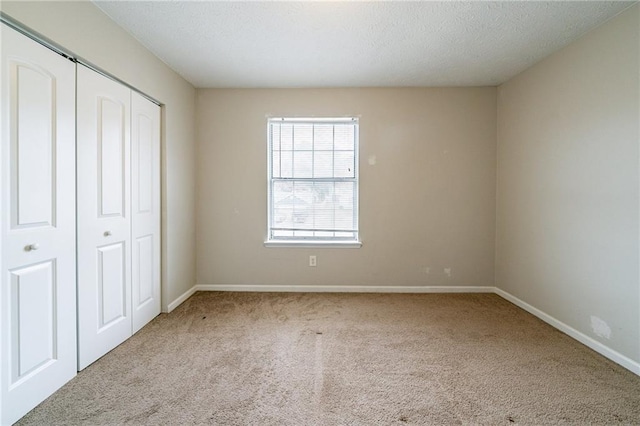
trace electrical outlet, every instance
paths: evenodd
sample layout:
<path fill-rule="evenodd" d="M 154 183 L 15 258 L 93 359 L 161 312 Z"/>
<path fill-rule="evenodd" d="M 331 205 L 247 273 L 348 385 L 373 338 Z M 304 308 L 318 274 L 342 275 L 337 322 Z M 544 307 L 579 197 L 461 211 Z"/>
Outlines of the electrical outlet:
<path fill-rule="evenodd" d="M 451 276 L 451 268 L 444 268 L 444 272 L 446 276 L 450 278 Z"/>
<path fill-rule="evenodd" d="M 431 271 L 431 268 L 429 267 L 425 267 L 425 269 L 424 269 L 426 274 L 429 275 Z"/>
<path fill-rule="evenodd" d="M 315 255 L 311 255 L 310 257 L 309 255 L 309 266 L 312 267 L 316 267 L 317 265 L 317 259 Z"/>

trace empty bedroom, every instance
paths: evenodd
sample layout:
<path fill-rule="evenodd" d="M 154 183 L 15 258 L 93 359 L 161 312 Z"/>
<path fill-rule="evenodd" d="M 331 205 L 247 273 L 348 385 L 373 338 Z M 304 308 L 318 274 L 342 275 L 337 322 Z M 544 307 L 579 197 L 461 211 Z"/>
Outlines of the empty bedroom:
<path fill-rule="evenodd" d="M 259 425 L 640 424 L 640 4 L 636 1 L 88 1 L 1 1 L 0 149 L 0 425 Z"/>

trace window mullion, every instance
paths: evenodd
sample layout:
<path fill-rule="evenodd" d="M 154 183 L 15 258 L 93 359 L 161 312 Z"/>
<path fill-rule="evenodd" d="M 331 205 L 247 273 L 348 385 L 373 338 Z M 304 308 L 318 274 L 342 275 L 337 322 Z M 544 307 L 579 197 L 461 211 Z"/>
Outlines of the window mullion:
<path fill-rule="evenodd" d="M 291 148 L 292 152 L 292 163 L 291 168 L 292 166 L 291 177 L 295 179 L 295 155 L 296 151 L 295 146 L 295 131 L 296 127 L 294 124 L 292 127 L 292 144 Z"/>
<path fill-rule="evenodd" d="M 335 125 L 333 125 L 332 128 L 332 177 L 335 178 L 335 151 L 336 153 L 335 146 Z M 335 230 L 335 206 L 333 206 L 332 215 L 332 221 L 333 227 Z M 332 185 L 333 189 L 332 196 L 333 196 L 335 200 L 335 180 Z M 332 233 L 334 238 L 336 235 L 335 231 Z"/>
<path fill-rule="evenodd" d="M 279 172 L 278 176 L 282 177 L 282 130 L 282 125 L 280 124 L 278 124 L 279 128 L 279 153 L 280 151 L 279 160 Z"/>
<path fill-rule="evenodd" d="M 315 178 L 315 124 L 312 124 L 312 154 L 311 174 L 312 178 Z M 311 201 L 312 207 L 312 228 L 316 230 L 316 213 L 314 192 L 315 192 L 315 179 L 312 182 L 312 187 L 314 191 L 312 191 L 312 197 Z M 313 230 L 313 237 L 317 236 L 316 232 Z"/>

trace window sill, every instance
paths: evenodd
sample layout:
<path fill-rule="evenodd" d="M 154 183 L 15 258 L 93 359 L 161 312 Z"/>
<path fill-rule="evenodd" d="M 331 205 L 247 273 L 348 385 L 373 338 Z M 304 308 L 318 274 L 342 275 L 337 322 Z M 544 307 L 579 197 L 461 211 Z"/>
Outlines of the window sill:
<path fill-rule="evenodd" d="M 363 244 L 358 241 L 345 241 L 343 242 L 337 241 L 279 241 L 265 241 L 264 246 L 269 248 L 273 247 L 286 248 L 360 248 Z"/>

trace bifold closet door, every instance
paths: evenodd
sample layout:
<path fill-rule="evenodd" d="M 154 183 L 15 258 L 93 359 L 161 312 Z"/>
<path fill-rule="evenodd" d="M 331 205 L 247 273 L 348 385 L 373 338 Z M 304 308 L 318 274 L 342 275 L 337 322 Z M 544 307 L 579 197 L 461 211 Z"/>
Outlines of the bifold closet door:
<path fill-rule="evenodd" d="M 76 374 L 76 263 L 75 165 L 75 64 L 3 24 L 0 29 L 1 41 L 1 134 L 2 144 L 0 156 L 1 183 L 0 212 L 1 219 L 0 340 L 0 424 L 12 424 L 69 380 Z"/>
<path fill-rule="evenodd" d="M 84 368 L 131 336 L 132 332 L 131 311 L 131 243 L 130 186 L 130 116 L 131 90 L 79 64 L 77 73 L 77 182 L 78 248 L 77 252 L 78 274 L 78 370 Z"/>
<path fill-rule="evenodd" d="M 132 132 L 131 153 L 132 177 L 131 198 L 132 204 L 132 332 L 136 332 L 160 313 L 161 304 L 160 299 L 160 107 L 132 91 Z"/>

